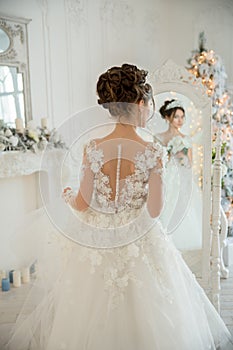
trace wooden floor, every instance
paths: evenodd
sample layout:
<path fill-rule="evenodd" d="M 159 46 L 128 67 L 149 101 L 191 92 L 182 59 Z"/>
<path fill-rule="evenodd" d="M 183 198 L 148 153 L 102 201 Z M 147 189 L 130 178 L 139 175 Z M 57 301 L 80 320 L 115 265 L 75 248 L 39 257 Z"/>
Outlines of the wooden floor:
<path fill-rule="evenodd" d="M 228 279 L 221 279 L 221 296 L 220 300 L 221 304 L 221 315 L 224 321 L 232 335 L 233 337 L 233 265 L 231 265 L 229 269 L 230 273 L 230 275 Z"/>
<path fill-rule="evenodd" d="M 16 320 L 19 312 L 24 302 L 25 296 L 31 287 L 31 284 L 25 284 L 18 288 L 13 288 L 8 292 L 4 292 L 0 291 L 0 349 L 4 350 L 3 345 L 8 338 L 12 326 Z M 230 274 L 229 278 L 225 280 L 221 280 L 221 315 L 230 332 L 231 332 L 233 336 L 233 265 L 231 265 L 230 269 Z M 25 311 L 29 313 L 30 312 L 30 305 Z M 33 309 L 33 304 L 31 306 Z"/>

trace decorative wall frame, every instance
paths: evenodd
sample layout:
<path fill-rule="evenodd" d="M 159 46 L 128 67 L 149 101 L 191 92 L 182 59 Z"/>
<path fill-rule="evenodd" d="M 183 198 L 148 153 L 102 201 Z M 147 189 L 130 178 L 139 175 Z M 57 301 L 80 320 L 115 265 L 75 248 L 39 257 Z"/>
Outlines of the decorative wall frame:
<path fill-rule="evenodd" d="M 27 26 L 31 20 L 23 18 L 11 17 L 6 15 L 0 14 L 0 30 L 8 37 L 9 41 L 9 45 L 5 50 L 1 50 L 0 55 L 0 66 L 16 67 L 18 73 L 22 73 L 24 100 L 25 123 L 32 119 L 31 95 L 30 82 L 29 63 L 28 40 L 28 30 Z"/>

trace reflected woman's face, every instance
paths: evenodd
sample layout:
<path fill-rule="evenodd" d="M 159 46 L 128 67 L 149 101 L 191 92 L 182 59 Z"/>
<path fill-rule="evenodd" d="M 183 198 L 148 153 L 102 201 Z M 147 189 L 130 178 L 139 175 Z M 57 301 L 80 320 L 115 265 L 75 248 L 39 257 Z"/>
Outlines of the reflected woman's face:
<path fill-rule="evenodd" d="M 169 120 L 170 123 L 174 128 L 179 129 L 183 126 L 185 120 L 185 116 L 183 111 L 181 109 L 177 109 L 172 119 L 172 121 Z"/>

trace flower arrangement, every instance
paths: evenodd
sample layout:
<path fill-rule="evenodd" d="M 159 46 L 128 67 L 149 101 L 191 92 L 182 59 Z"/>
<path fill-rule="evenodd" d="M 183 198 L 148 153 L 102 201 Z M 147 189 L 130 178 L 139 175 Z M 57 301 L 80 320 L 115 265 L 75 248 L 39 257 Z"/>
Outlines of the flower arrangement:
<path fill-rule="evenodd" d="M 25 151 L 29 150 L 35 153 L 40 150 L 58 148 L 67 148 L 61 137 L 58 133 L 56 129 L 50 131 L 45 127 L 34 127 L 33 123 L 29 121 L 27 128 L 19 131 L 16 128 L 10 127 L 2 120 L 0 120 L 0 152 L 7 151 Z"/>
<path fill-rule="evenodd" d="M 178 135 L 178 136 L 173 137 L 168 143 L 167 148 L 168 154 L 171 155 L 171 154 L 174 155 L 178 153 L 178 152 L 182 152 L 185 156 L 186 154 L 187 156 L 188 150 L 191 146 L 189 141 L 188 141 L 186 137 L 183 137 Z"/>
<path fill-rule="evenodd" d="M 175 158 L 179 160 L 180 165 L 184 166 L 188 166 L 190 165 L 189 162 L 188 157 L 183 157 L 188 155 L 188 149 L 191 148 L 191 145 L 189 141 L 186 137 L 183 137 L 178 135 L 174 137 L 168 142 L 167 149 L 167 151 L 169 156 L 175 156 Z"/>

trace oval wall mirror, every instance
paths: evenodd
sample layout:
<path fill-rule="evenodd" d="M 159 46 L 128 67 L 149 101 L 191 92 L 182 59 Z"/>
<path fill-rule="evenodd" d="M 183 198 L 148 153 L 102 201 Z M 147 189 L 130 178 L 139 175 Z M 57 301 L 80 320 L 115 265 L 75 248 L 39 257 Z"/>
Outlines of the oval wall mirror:
<path fill-rule="evenodd" d="M 10 39 L 6 32 L 2 29 L 0 27 L 0 53 L 6 52 L 9 47 L 10 45 Z"/>

